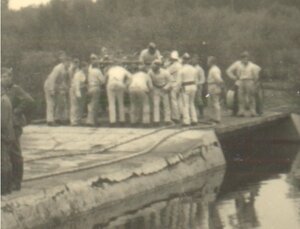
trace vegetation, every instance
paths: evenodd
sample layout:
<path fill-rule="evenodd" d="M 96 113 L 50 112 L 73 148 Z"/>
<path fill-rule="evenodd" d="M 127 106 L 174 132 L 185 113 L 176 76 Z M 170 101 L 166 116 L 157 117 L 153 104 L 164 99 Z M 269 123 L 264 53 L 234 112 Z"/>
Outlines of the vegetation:
<path fill-rule="evenodd" d="M 265 79 L 286 79 L 297 84 L 299 90 L 300 52 L 300 2 L 296 0 L 187 0 L 100 0 L 96 1 L 86 0 L 52 0 L 49 4 L 36 7 L 28 7 L 18 11 L 13 11 L 2 8 L 2 65 L 13 67 L 18 82 L 32 93 L 39 103 L 38 108 L 43 106 L 43 96 L 42 85 L 48 73 L 56 62 L 55 54 L 61 49 L 72 55 L 86 60 L 91 52 L 100 53 L 102 47 L 106 47 L 113 55 L 123 55 L 136 54 L 151 41 L 155 42 L 161 51 L 169 51 L 173 49 L 198 54 L 204 62 L 208 55 L 214 55 L 218 57 L 220 65 L 224 70 L 230 63 L 236 59 L 241 51 L 249 50 L 255 62 L 262 66 L 264 70 L 263 75 Z M 7 3 L 7 0 L 1 2 Z"/>

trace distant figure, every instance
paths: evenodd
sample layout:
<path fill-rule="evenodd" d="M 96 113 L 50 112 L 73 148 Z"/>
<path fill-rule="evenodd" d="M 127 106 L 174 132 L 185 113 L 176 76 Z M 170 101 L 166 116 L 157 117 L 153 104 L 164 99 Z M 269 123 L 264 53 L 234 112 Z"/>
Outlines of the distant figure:
<path fill-rule="evenodd" d="M 88 100 L 88 112 L 87 116 L 86 125 L 91 126 L 97 126 L 98 124 L 98 117 L 100 104 L 101 86 L 101 85 L 105 84 L 105 78 L 101 71 L 99 67 L 98 58 L 95 54 L 91 54 L 90 58 L 91 62 L 90 66 L 88 68 L 88 74 L 87 94 Z"/>
<path fill-rule="evenodd" d="M 12 189 L 12 166 L 11 159 L 12 147 L 13 143 L 16 139 L 13 126 L 13 114 L 12 105 L 10 101 L 5 92 L 5 88 L 3 88 L 3 79 L 1 85 L 1 195 L 5 195 L 11 193 Z"/>
<path fill-rule="evenodd" d="M 151 65 L 154 60 L 159 59 L 161 60 L 161 55 L 155 44 L 156 43 L 150 42 L 147 49 L 142 50 L 141 55 L 140 53 L 139 61 L 143 64 L 145 65 L 146 71 L 148 71 L 150 69 Z"/>
<path fill-rule="evenodd" d="M 199 78 L 198 71 L 195 67 L 190 64 L 190 56 L 187 52 L 182 56 L 183 65 L 181 69 L 178 74 L 180 79 L 182 91 L 183 99 L 183 125 L 186 126 L 193 124 L 191 125 L 195 125 L 199 122 L 198 121 L 195 105 L 195 98 L 197 90 L 198 80 Z"/>
<path fill-rule="evenodd" d="M 227 74 L 230 78 L 234 80 L 238 88 L 238 111 L 237 115 L 242 117 L 246 115 L 246 111 L 249 107 L 250 115 L 253 116 L 257 116 L 256 107 L 255 94 L 256 96 L 256 87 L 259 75 L 261 68 L 257 65 L 249 61 L 249 53 L 244 51 L 241 55 L 241 60 L 235 62 L 226 70 Z"/>
<path fill-rule="evenodd" d="M 21 136 L 23 131 L 23 127 L 28 124 L 28 117 L 32 114 L 34 103 L 34 101 L 30 95 L 26 92 L 19 86 L 13 83 L 13 76 L 12 71 L 7 71 L 2 74 L 2 83 L 6 94 L 9 98 L 12 105 L 13 113 L 13 123 L 15 138 L 11 146 L 12 151 L 10 155 L 11 156 L 12 170 L 12 190 L 21 190 L 21 184 L 23 176 L 23 160 L 20 141 Z"/>
<path fill-rule="evenodd" d="M 211 56 L 208 59 L 207 63 L 209 68 L 207 80 L 208 88 L 209 103 L 210 111 L 210 115 L 211 119 L 210 120 L 214 122 L 219 123 L 221 122 L 221 111 L 220 98 L 222 90 L 223 82 L 222 76 L 221 75 L 221 71 L 217 65 L 217 60 L 215 57 Z"/>
<path fill-rule="evenodd" d="M 110 126 L 115 127 L 117 124 L 117 118 L 116 109 L 117 111 L 116 103 L 118 103 L 118 119 L 120 126 L 124 126 L 125 124 L 125 120 L 124 99 L 124 93 L 128 86 L 130 76 L 131 78 L 131 73 L 124 68 L 120 66 L 113 66 L 108 69 L 106 76 L 107 76 L 107 93 L 109 108 L 109 118 Z"/>
<path fill-rule="evenodd" d="M 149 127 L 150 123 L 150 94 L 153 88 L 152 80 L 151 79 L 149 75 L 142 70 L 144 70 L 142 65 L 138 65 L 138 71 L 135 72 L 130 78 L 129 84 L 130 106 L 130 121 L 132 126 L 136 126 L 137 122 L 139 121 L 144 124 L 142 125 L 145 127 Z"/>
<path fill-rule="evenodd" d="M 181 119 L 181 115 L 183 114 L 183 104 L 181 91 L 180 84 L 180 80 L 178 74 L 182 66 L 179 60 L 179 55 L 177 51 L 172 51 L 170 55 L 170 64 L 167 68 L 171 76 L 172 83 L 171 84 L 170 98 L 171 104 L 171 115 L 172 119 L 175 123 L 179 123 Z"/>
<path fill-rule="evenodd" d="M 48 76 L 45 82 L 44 87 L 46 101 L 47 109 L 46 116 L 47 124 L 50 126 L 55 126 L 61 124 L 67 124 L 69 117 L 69 101 L 68 97 L 69 89 L 69 77 L 68 70 L 70 63 L 69 59 L 63 52 L 59 58 L 61 62 L 57 65 L 56 65 Z"/>
<path fill-rule="evenodd" d="M 154 121 L 153 125 L 155 126 L 159 126 L 160 118 L 160 106 L 161 100 L 162 100 L 164 112 L 164 120 L 166 125 L 170 125 L 172 123 L 171 120 L 170 102 L 169 99 L 169 92 L 171 89 L 172 80 L 169 71 L 165 70 L 166 69 L 161 68 L 162 63 L 161 60 L 157 59 L 158 60 L 153 61 L 151 68 L 148 73 L 152 80 L 153 86 L 152 96 L 153 104 L 153 121 Z"/>
<path fill-rule="evenodd" d="M 204 107 L 203 94 L 203 90 L 204 84 L 206 80 L 205 75 L 205 73 L 203 69 L 200 65 L 199 62 L 199 58 L 198 56 L 194 56 L 192 59 L 192 63 L 191 63 L 196 69 L 198 73 L 198 79 L 196 97 L 195 99 L 196 109 L 198 109 L 199 117 L 202 118 L 204 117 Z"/>
<path fill-rule="evenodd" d="M 78 59 L 74 59 L 74 70 L 73 75 L 71 79 L 70 94 L 70 122 L 72 126 L 77 126 L 82 124 L 82 120 L 83 116 L 84 108 L 85 101 L 87 88 L 86 85 L 86 81 L 88 73 L 88 64 L 84 62 L 85 63 L 80 63 Z"/>

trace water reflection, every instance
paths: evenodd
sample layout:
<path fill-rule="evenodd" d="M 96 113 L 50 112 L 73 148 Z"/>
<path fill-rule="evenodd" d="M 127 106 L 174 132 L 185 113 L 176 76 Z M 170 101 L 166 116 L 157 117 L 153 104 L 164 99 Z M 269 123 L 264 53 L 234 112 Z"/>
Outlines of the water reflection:
<path fill-rule="evenodd" d="M 236 153 L 243 151 L 247 158 L 243 157 L 239 161 L 233 153 L 232 160 L 228 160 L 228 167 L 226 171 L 220 170 L 214 172 L 173 186 L 147 196 L 129 200 L 124 200 L 124 202 L 112 208 L 97 211 L 66 224 L 62 228 L 68 228 L 77 229 L 81 228 L 104 229 L 219 229 L 242 229 L 259 228 L 266 229 L 280 229 L 284 228 L 293 229 L 300 229 L 300 144 L 286 145 L 281 144 L 281 146 L 271 145 L 253 148 L 236 149 Z"/>

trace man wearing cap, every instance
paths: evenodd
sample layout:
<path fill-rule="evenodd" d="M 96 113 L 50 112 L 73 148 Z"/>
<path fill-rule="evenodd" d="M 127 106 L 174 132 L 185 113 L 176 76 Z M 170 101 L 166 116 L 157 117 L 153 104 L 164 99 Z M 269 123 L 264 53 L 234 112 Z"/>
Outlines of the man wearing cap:
<path fill-rule="evenodd" d="M 208 91 L 210 112 L 211 121 L 218 123 L 222 122 L 221 121 L 221 111 L 220 98 L 222 90 L 223 82 L 220 69 L 217 65 L 217 60 L 214 56 L 210 56 L 209 58 L 208 56 L 207 64 L 209 68 L 207 80 L 208 87 Z"/>
<path fill-rule="evenodd" d="M 151 42 L 150 42 L 147 49 L 142 50 L 142 52 L 140 54 L 139 61 L 143 64 L 145 65 L 147 71 L 149 69 L 153 61 L 157 59 L 161 59 L 161 55 L 159 51 L 156 47 L 155 43 Z"/>
<path fill-rule="evenodd" d="M 227 74 L 231 79 L 235 81 L 235 83 L 238 87 L 238 111 L 237 116 L 246 116 L 246 111 L 249 107 L 250 115 L 253 116 L 257 116 L 256 107 L 255 97 L 256 89 L 256 85 L 259 77 L 259 73 L 261 69 L 259 66 L 249 61 L 249 53 L 244 51 L 241 55 L 241 60 L 235 62 L 226 70 Z"/>
<path fill-rule="evenodd" d="M 69 58 L 63 53 L 59 58 L 61 62 L 57 65 L 56 65 L 48 76 L 44 84 L 44 89 L 46 101 L 47 108 L 46 115 L 47 124 L 50 126 L 54 126 L 58 124 L 65 124 L 69 118 L 68 105 L 69 78 L 68 70 L 70 65 Z"/>
<path fill-rule="evenodd" d="M 181 84 L 183 100 L 183 124 L 184 126 L 191 125 L 196 125 L 198 121 L 197 115 L 195 107 L 195 97 L 196 95 L 199 76 L 199 73 L 195 67 L 190 64 L 190 55 L 186 52 L 182 57 L 183 65 L 181 69 L 178 74 L 179 74 L 179 77 Z"/>
<path fill-rule="evenodd" d="M 118 110 L 119 114 L 118 115 L 120 127 L 125 125 L 125 117 L 124 98 L 124 94 L 128 86 L 129 80 L 130 76 L 131 78 L 131 73 L 121 66 L 116 65 L 109 68 L 106 74 L 107 80 L 107 87 L 106 85 L 109 108 L 109 121 L 111 126 L 114 127 L 117 125 L 116 109 L 116 103 L 118 103 Z"/>
<path fill-rule="evenodd" d="M 155 126 L 159 126 L 160 118 L 160 104 L 161 100 L 162 100 L 164 112 L 164 120 L 166 125 L 170 125 L 171 123 L 171 113 L 170 108 L 169 93 L 171 89 L 172 79 L 170 74 L 169 71 L 165 70 L 166 69 L 161 68 L 162 63 L 161 60 L 157 59 L 158 60 L 154 60 L 148 73 L 152 80 L 153 86 L 152 96 L 153 106 L 153 121 L 154 121 L 153 125 Z"/>
<path fill-rule="evenodd" d="M 12 166 L 12 190 L 21 190 L 21 183 L 23 176 L 23 160 L 20 141 L 21 136 L 23 131 L 23 127 L 28 124 L 28 119 L 33 111 L 34 101 L 30 95 L 26 92 L 19 86 L 13 83 L 13 76 L 11 68 L 10 70 L 5 70 L 2 74 L 2 85 L 5 89 L 5 93 L 9 98 L 12 106 L 13 112 L 13 123 L 14 133 L 15 137 L 11 145 L 11 154 L 10 154 Z"/>
<path fill-rule="evenodd" d="M 182 66 L 179 60 L 179 55 L 177 51 L 172 51 L 170 55 L 170 62 L 171 62 L 168 68 L 167 69 L 169 72 L 171 76 L 172 83 L 171 84 L 170 98 L 171 104 L 171 115 L 172 119 L 175 123 L 179 123 L 181 118 L 183 106 L 182 97 L 180 91 L 180 80 L 178 74 L 178 73 L 182 67 Z"/>
<path fill-rule="evenodd" d="M 140 64 L 137 68 L 138 70 L 130 77 L 129 82 L 130 107 L 130 121 L 132 126 L 136 125 L 138 121 L 142 122 L 144 127 L 148 127 L 150 124 L 150 100 L 149 95 L 153 88 L 152 80 L 148 74 L 144 72 L 144 67 Z"/>
<path fill-rule="evenodd" d="M 74 64 L 73 75 L 71 79 L 70 94 L 70 122 L 72 126 L 77 126 L 81 124 L 84 109 L 84 105 L 86 93 L 86 80 L 88 72 L 88 64 L 84 62 L 80 63 L 78 59 L 74 59 Z"/>
<path fill-rule="evenodd" d="M 92 53 L 90 57 L 91 63 L 89 67 L 88 66 L 88 71 L 87 75 L 88 75 L 87 91 L 88 101 L 89 99 L 88 106 L 88 112 L 87 116 L 86 125 L 91 126 L 96 126 L 98 123 L 98 116 L 100 104 L 101 86 L 101 85 L 105 84 L 105 78 L 100 69 L 97 55 L 93 54 Z"/>
<path fill-rule="evenodd" d="M 191 63 L 196 69 L 198 73 L 198 80 L 196 96 L 195 100 L 196 104 L 196 109 L 197 107 L 200 118 L 203 118 L 204 114 L 204 104 L 202 96 L 203 96 L 203 87 L 206 79 L 205 78 L 205 73 L 202 67 L 200 66 L 199 61 L 199 57 L 196 55 L 194 55 L 192 59 Z"/>

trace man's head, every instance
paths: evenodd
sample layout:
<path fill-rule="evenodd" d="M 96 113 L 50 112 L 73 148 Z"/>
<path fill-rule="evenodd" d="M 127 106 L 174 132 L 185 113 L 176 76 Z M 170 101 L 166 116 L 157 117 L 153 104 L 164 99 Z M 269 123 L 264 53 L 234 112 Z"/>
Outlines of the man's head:
<path fill-rule="evenodd" d="M 178 51 L 174 50 L 176 51 L 172 51 L 170 55 L 170 58 L 171 62 L 179 61 L 179 55 Z"/>
<path fill-rule="evenodd" d="M 98 56 L 96 54 L 92 53 L 90 56 L 90 61 L 92 65 L 98 62 Z"/>
<path fill-rule="evenodd" d="M 188 53 L 184 53 L 184 55 L 182 57 L 182 62 L 183 64 L 187 64 L 190 63 L 190 59 L 191 59 L 189 54 Z"/>
<path fill-rule="evenodd" d="M 13 69 L 12 68 L 8 68 L 4 67 L 2 68 L 1 69 L 1 86 L 6 87 L 10 86 L 11 84 L 12 86 L 13 80 L 13 71 L 12 73 Z"/>
<path fill-rule="evenodd" d="M 156 44 L 152 42 L 150 42 L 148 46 L 148 49 L 150 54 L 154 54 L 156 50 Z"/>
<path fill-rule="evenodd" d="M 247 63 L 248 65 L 249 59 L 249 52 L 247 51 L 243 51 L 245 52 L 241 53 L 241 59 L 242 63 L 246 65 Z"/>
<path fill-rule="evenodd" d="M 199 64 L 200 63 L 199 56 L 197 55 L 193 55 L 192 59 L 191 60 L 191 64 L 194 65 L 194 66 Z"/>
<path fill-rule="evenodd" d="M 89 66 L 87 62 L 83 61 L 81 62 L 80 63 L 80 68 L 84 73 L 86 76 L 88 73 L 88 66 Z"/>
<path fill-rule="evenodd" d="M 159 70 L 162 64 L 161 60 L 157 59 L 153 61 L 151 67 L 154 72 L 160 71 Z"/>
<path fill-rule="evenodd" d="M 207 65 L 210 67 L 217 64 L 217 60 L 216 57 L 212 56 L 209 56 L 207 60 Z"/>

